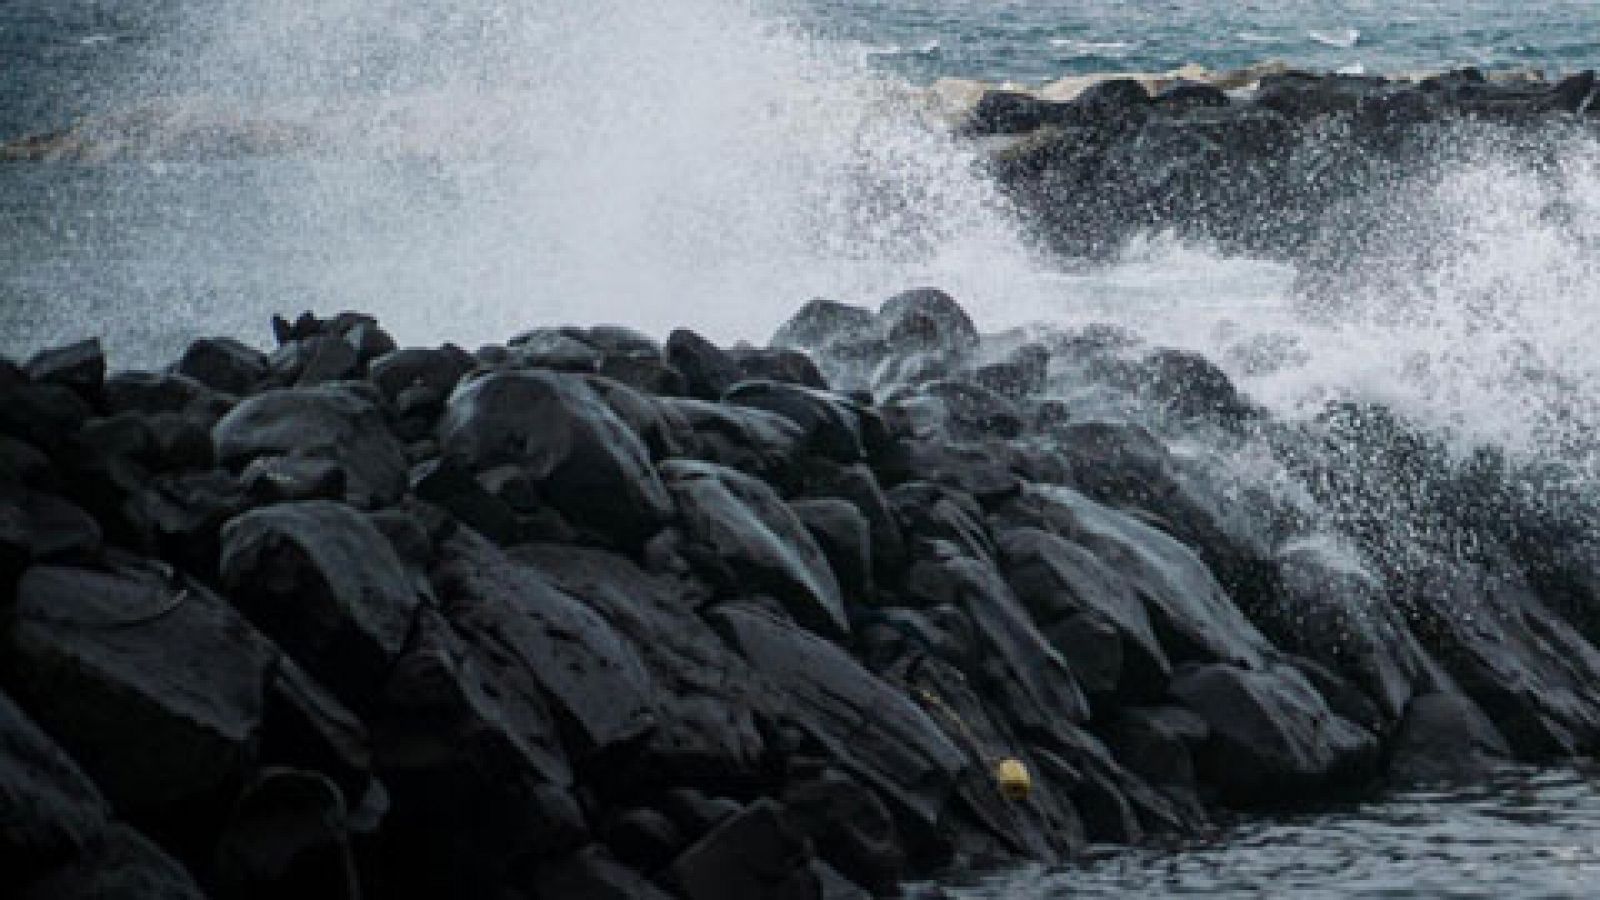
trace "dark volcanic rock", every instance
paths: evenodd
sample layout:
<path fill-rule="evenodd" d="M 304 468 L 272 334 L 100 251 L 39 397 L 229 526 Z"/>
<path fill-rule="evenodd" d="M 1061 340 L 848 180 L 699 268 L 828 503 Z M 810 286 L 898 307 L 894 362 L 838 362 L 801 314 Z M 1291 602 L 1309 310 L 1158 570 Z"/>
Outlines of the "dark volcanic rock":
<path fill-rule="evenodd" d="M 723 402 L 730 405 L 765 410 L 783 416 L 800 427 L 807 449 L 843 464 L 851 464 L 864 458 L 861 418 L 852 405 L 838 397 L 818 390 L 770 381 L 744 381 L 732 387 L 723 398 Z"/>
<path fill-rule="evenodd" d="M 1388 770 L 1391 779 L 1402 783 L 1450 780 L 1475 780 L 1508 763 L 1512 751 L 1495 727 L 1471 701 L 1459 694 L 1437 692 L 1418 696 L 1412 699 L 1392 740 Z"/>
<path fill-rule="evenodd" d="M 475 363 L 470 354 L 451 344 L 436 349 L 416 347 L 399 349 L 372 360 L 368 372 L 368 377 L 391 403 L 397 402 L 405 391 L 418 388 L 425 388 L 442 402 L 454 388 L 457 382 L 474 368 Z"/>
<path fill-rule="evenodd" d="M 877 578 L 890 580 L 903 568 L 906 561 L 904 535 L 896 513 L 871 470 L 864 465 L 845 467 L 819 467 L 809 475 L 806 494 L 813 496 L 838 498 L 850 502 L 865 519 L 869 527 L 871 560 Z"/>
<path fill-rule="evenodd" d="M 1019 134 L 1031 132 L 1047 124 L 1058 123 L 1066 117 L 1066 105 L 1047 101 L 1021 91 L 986 90 L 962 124 L 962 132 L 973 136 Z"/>
<path fill-rule="evenodd" d="M 756 719 L 771 714 L 770 687 L 739 657 L 735 655 L 696 612 L 701 598 L 688 586 L 669 578 L 647 575 L 630 562 L 601 550 L 547 544 L 518 546 L 512 553 L 520 561 L 530 564 L 565 592 L 596 609 L 617 632 L 625 636 L 650 672 L 653 688 L 648 699 L 654 714 L 654 728 L 637 745 L 632 763 L 611 759 L 606 784 L 619 790 L 640 783 L 657 786 L 701 784 L 712 790 L 759 782 L 766 776 L 767 749 Z"/>
<path fill-rule="evenodd" d="M 707 463 L 678 460 L 665 462 L 660 470 L 677 504 L 682 527 L 694 546 L 703 552 L 703 564 L 717 567 L 714 572 L 730 591 L 764 590 L 777 596 L 797 622 L 826 636 L 842 636 L 850 631 L 839 585 L 825 555 L 792 510 L 765 484 L 736 471 Z"/>
<path fill-rule="evenodd" d="M 262 456 L 290 456 L 334 460 L 346 471 L 346 499 L 354 506 L 371 509 L 393 504 L 403 496 L 408 485 L 405 455 L 373 405 L 356 393 L 338 386 L 271 390 L 244 400 L 212 429 L 218 462 L 237 471 Z"/>
<path fill-rule="evenodd" d="M 669 335 L 665 350 L 667 360 L 675 369 L 683 374 L 688 394 L 699 399 L 713 402 L 721 399 L 726 390 L 743 377 L 742 371 L 733 358 L 697 333 L 684 329 L 677 329 Z"/>
<path fill-rule="evenodd" d="M 829 390 L 829 384 L 817 366 L 807 354 L 793 350 L 760 348 L 739 344 L 730 349 L 729 354 L 738 365 L 745 379 L 761 379 L 802 386 L 820 390 Z"/>
<path fill-rule="evenodd" d="M 1157 638 L 1145 607 L 1130 585 L 1085 548 L 1052 534 L 1033 528 L 1020 528 L 1001 533 L 999 540 L 1000 555 L 1006 579 L 1047 635 L 1052 634 L 1051 625 L 1072 617 L 1085 615 L 1109 624 L 1114 630 L 1113 640 L 1121 644 L 1121 665 L 1117 680 L 1135 695 L 1148 695 L 1162 690 L 1172 668 Z M 1076 673 L 1078 657 L 1058 645 Z"/>
<path fill-rule="evenodd" d="M 1210 735 L 1198 762 L 1207 781 L 1219 787 L 1230 801 L 1241 803 L 1275 803 L 1303 801 L 1342 785 L 1357 784 L 1375 775 L 1378 749 L 1374 736 L 1332 713 L 1313 686 L 1292 669 L 1281 665 L 1263 671 L 1251 671 L 1213 663 L 1178 672 L 1171 685 L 1173 695 L 1209 725 Z"/>
<path fill-rule="evenodd" d="M 636 872 L 616 860 L 602 845 L 593 844 L 565 859 L 540 864 L 529 880 L 534 898 L 585 898 L 589 900 L 670 900 L 668 895 Z"/>
<path fill-rule="evenodd" d="M 992 564 L 997 557 L 997 552 L 980 508 L 972 497 L 958 490 L 923 482 L 913 482 L 897 486 L 889 492 L 888 498 L 909 536 L 916 538 L 947 541 L 970 557 Z"/>
<path fill-rule="evenodd" d="M 18 697 L 88 771 L 119 811 L 135 822 L 182 832 L 169 837 L 184 840 L 201 838 L 214 826 L 252 760 L 262 718 L 265 683 L 279 653 L 228 605 L 194 581 L 149 567 L 123 567 L 110 571 L 40 566 L 30 569 L 19 584 L 14 623 L 6 637 L 5 663 L 7 682 Z"/>
<path fill-rule="evenodd" d="M 496 372 L 463 382 L 455 391 L 438 431 L 443 458 L 473 473 L 508 464 L 523 468 L 568 521 L 627 542 L 641 542 L 667 519 L 672 503 L 655 472 L 644 444 L 580 378 L 554 372 Z"/>
<path fill-rule="evenodd" d="M 594 610 L 559 591 L 530 567 L 518 564 L 484 540 L 462 532 L 441 547 L 441 559 L 433 574 L 442 611 L 456 633 L 468 644 L 531 675 L 571 727 L 568 755 L 581 759 L 637 740 L 654 724 L 650 699 L 653 689 L 650 677 L 633 648 Z"/>
<path fill-rule="evenodd" d="M 107 378 L 103 390 L 103 399 L 107 412 L 113 415 L 133 411 L 150 414 L 165 413 L 184 413 L 198 420 L 213 423 L 231 408 L 232 401 L 194 379 L 182 375 L 138 372 L 118 372 Z"/>
<path fill-rule="evenodd" d="M 924 549 L 924 558 L 914 562 L 907 577 L 906 591 L 927 606 L 947 604 L 963 611 L 972 624 L 977 647 L 971 670 L 985 693 L 1023 733 L 1047 736 L 1060 731 L 1059 726 L 1088 721 L 1089 705 L 1066 662 L 1038 631 L 1029 615 L 991 564 L 954 552 L 953 548 L 935 543 Z"/>
<path fill-rule="evenodd" d="M 175 374 L 191 378 L 213 390 L 228 394 L 241 395 L 247 394 L 269 374 L 268 357 L 262 352 L 231 338 L 206 338 L 193 341 L 173 368 Z"/>
<path fill-rule="evenodd" d="M 784 694 L 787 716 L 828 751 L 835 764 L 881 793 L 894 811 L 928 832 L 936 827 L 965 762 L 963 754 L 920 708 L 900 692 L 865 670 L 836 646 L 754 608 L 730 604 L 711 611 L 712 619 L 736 650 Z"/>
<path fill-rule="evenodd" d="M 906 863 L 893 818 L 877 795 L 836 769 L 825 769 L 817 775 L 789 786 L 782 797 L 790 823 L 813 841 L 819 856 L 855 882 L 880 894 L 893 893 L 900 879 Z"/>
<path fill-rule="evenodd" d="M 839 339 L 857 339 L 876 335 L 878 331 L 877 317 L 869 310 L 818 298 L 811 300 L 780 326 L 769 343 L 773 348 L 802 349 L 819 348 Z"/>
<path fill-rule="evenodd" d="M 842 589 L 842 596 L 859 602 L 873 595 L 873 583 L 870 530 L 866 518 L 848 501 L 836 497 L 794 501 L 790 506 L 822 549 Z"/>
<path fill-rule="evenodd" d="M 405 652 L 397 659 L 369 721 L 372 727 L 375 765 L 393 796 L 393 808 L 384 825 L 386 867 L 398 892 L 413 896 L 437 896 L 463 890 L 480 897 L 504 887 L 529 857 L 575 849 L 587 841 L 587 827 L 581 810 L 569 792 L 574 776 L 558 740 L 556 723 L 534 678 L 513 660 L 485 653 L 457 637 L 441 617 L 424 607 Z"/>
<path fill-rule="evenodd" d="M 1407 606 L 1419 638 L 1491 720 L 1520 757 L 1567 756 L 1600 745 L 1600 700 L 1591 688 L 1600 681 L 1600 654 L 1567 623 L 1547 608 L 1520 577 L 1464 564 L 1422 573 Z"/>
<path fill-rule="evenodd" d="M 33 723 L 7 696 L 0 692 L 0 810 L 6 811 L 0 818 L 0 867 L 12 878 L 26 878 L 65 863 L 88 848 L 108 827 L 110 812 L 99 791 L 71 758 Z"/>
<path fill-rule="evenodd" d="M 969 316 L 950 295 L 936 288 L 920 288 L 895 295 L 884 302 L 878 312 L 886 337 L 895 350 L 902 352 L 933 350 L 949 354 L 962 355 L 976 347 L 979 340 L 978 333 Z"/>
<path fill-rule="evenodd" d="M 226 887 L 229 896 L 266 899 L 289 896 L 318 897 L 333 900 L 355 900 L 361 896 L 351 847 L 345 825 L 345 806 L 337 786 L 319 774 L 278 768 L 264 773 L 243 794 L 219 840 L 217 852 L 218 881 Z"/>
<path fill-rule="evenodd" d="M 129 828 L 118 825 L 112 827 L 84 854 L 72 863 L 20 889 L 17 900 L 98 900 L 115 897 L 159 898 L 163 900 L 204 900 L 205 895 L 182 866 L 143 836 Z"/>
<path fill-rule="evenodd" d="M 1197 661 L 1230 662 L 1258 668 L 1269 643 L 1243 615 L 1194 553 L 1169 535 L 1120 512 L 1099 505 L 1068 488 L 1036 486 L 997 516 L 1005 522 L 1041 528 L 1080 545 L 1117 573 L 1138 593 L 1166 654 L 1172 662 Z"/>
<path fill-rule="evenodd" d="M 224 585 L 243 611 L 312 673 L 358 708 L 375 694 L 406 641 L 419 600 L 408 573 L 387 540 L 364 515 L 324 500 L 259 508 L 230 521 L 224 529 L 220 570 Z"/>
<path fill-rule="evenodd" d="M 718 826 L 672 863 L 667 876 L 689 900 L 743 900 L 758 897 L 780 900 L 810 900 L 819 896 L 820 887 L 810 867 L 810 847 L 785 819 L 781 805 L 764 797 Z"/>
<path fill-rule="evenodd" d="M 1359 564 L 1350 548 L 1341 548 L 1327 540 L 1310 540 L 1287 545 L 1280 554 L 1280 590 L 1277 603 L 1257 604 L 1251 617 L 1280 649 L 1313 659 L 1355 683 L 1374 702 L 1387 720 L 1394 721 L 1402 715 L 1414 696 L 1426 692 L 1446 679 L 1413 634 L 1402 612 L 1395 607 L 1383 583 Z"/>
<path fill-rule="evenodd" d="M 30 358 L 24 367 L 29 377 L 36 382 L 57 385 L 68 388 L 87 398 L 99 397 L 106 373 L 106 361 L 99 339 L 89 339 L 64 346 L 43 351 Z"/>

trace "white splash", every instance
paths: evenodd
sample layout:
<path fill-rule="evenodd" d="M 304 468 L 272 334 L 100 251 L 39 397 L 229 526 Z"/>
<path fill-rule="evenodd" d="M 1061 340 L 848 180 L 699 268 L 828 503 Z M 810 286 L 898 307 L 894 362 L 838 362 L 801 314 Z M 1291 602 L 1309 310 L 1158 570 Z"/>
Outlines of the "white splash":
<path fill-rule="evenodd" d="M 149 84 L 181 84 L 203 104 L 233 104 L 239 117 L 307 123 L 333 146 L 297 183 L 242 200 L 237 214 L 273 223 L 270 265 L 314 291 L 316 306 L 369 308 L 409 341 L 490 341 L 535 323 L 610 320 L 657 332 L 687 324 L 719 339 L 762 338 L 794 308 L 816 294 L 867 303 L 912 283 L 942 283 L 967 292 L 975 304 L 1008 293 L 1010 278 L 1035 268 L 995 192 L 973 172 L 973 157 L 948 139 L 918 128 L 904 89 L 870 76 L 839 47 L 812 42 L 737 1 L 697 0 L 652 4 L 605 0 L 580 5 L 474 0 L 443 2 L 264 0 L 213 14 L 201 8 L 181 41 L 203 43 L 156 69 Z"/>

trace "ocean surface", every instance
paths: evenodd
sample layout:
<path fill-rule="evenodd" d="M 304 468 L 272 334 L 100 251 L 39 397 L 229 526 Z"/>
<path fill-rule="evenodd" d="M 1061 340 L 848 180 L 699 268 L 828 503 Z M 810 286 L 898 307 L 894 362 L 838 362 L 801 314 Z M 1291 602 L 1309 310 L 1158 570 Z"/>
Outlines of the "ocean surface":
<path fill-rule="evenodd" d="M 1059 77 L 1065 72 L 1162 71 L 1193 62 L 1213 68 L 1240 67 L 1272 56 L 1314 69 L 1361 68 L 1374 73 L 1432 70 L 1464 66 L 1570 69 L 1594 66 L 1600 46 L 1596 4 L 1582 0 L 1417 0 L 1401 3 L 1366 0 L 1246 0 L 1242 2 L 1130 2 L 1126 0 L 803 0 L 795 15 L 821 33 L 856 44 L 872 64 L 921 80 L 946 75 L 1036 83 Z"/>
<path fill-rule="evenodd" d="M 156 139 L 181 127 L 310 133 L 314 150 L 218 157 L 163 148 L 102 164 L 0 164 L 0 354 L 22 357 L 47 344 L 99 334 L 117 366 L 160 365 L 196 336 L 221 333 L 266 344 L 271 313 L 373 311 L 405 342 L 491 342 L 540 323 L 615 321 L 659 333 L 686 324 L 722 341 L 759 340 L 811 296 L 868 304 L 907 286 L 937 283 L 957 295 L 984 328 L 1111 321 L 1214 358 L 1255 398 L 1284 417 L 1308 414 L 1332 396 L 1378 400 L 1475 444 L 1600 472 L 1588 448 L 1600 424 L 1600 380 L 1600 146 L 1576 140 L 1538 177 L 1489 152 L 1443 179 L 1390 199 L 1394 218 L 1430 232 L 1433 265 L 1401 294 L 1356 295 L 1310 314 L 1293 300 L 1294 269 L 1152 234 L 1139 236 L 1112 264 L 1081 266 L 1046 260 L 976 168 L 971 148 L 911 124 L 898 98 L 910 84 L 948 75 L 1037 83 L 1075 72 L 1238 66 L 1275 56 L 1304 67 L 1385 72 L 1460 66 L 1529 66 L 1555 72 L 1600 65 L 1600 4 L 1590 0 L 1115 2 L 1111 0 L 589 0 L 2 0 L 0 21 L 0 140 L 64 128 L 84 119 L 137 123 Z M 962 897 L 1600 897 L 1600 790 L 1592 773 L 1526 772 L 1460 792 L 1402 794 L 1304 817 L 1247 820 L 1200 844 L 1164 850 L 1109 852 L 1067 873 L 1020 872 L 953 889 Z M 1264 341 L 1293 343 L 1296 363 L 1263 372 L 1237 350 Z M 1553 223 L 1541 210 L 1554 198 L 1575 214 Z M 1370 264 L 1403 267 L 1404 252 Z M 1407 285 L 1405 269 L 1378 283 Z"/>

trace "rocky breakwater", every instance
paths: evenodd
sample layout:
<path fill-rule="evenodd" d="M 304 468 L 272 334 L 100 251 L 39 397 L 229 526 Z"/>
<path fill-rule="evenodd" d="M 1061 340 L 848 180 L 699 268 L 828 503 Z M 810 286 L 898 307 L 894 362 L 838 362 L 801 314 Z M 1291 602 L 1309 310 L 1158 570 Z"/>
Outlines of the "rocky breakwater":
<path fill-rule="evenodd" d="M 0 866 L 12 896 L 688 898 L 895 896 L 903 881 L 1023 860 L 1066 864 L 1090 842 L 1136 842 L 1203 830 L 1223 811 L 1345 797 L 1395 779 L 1470 776 L 1506 761 L 1587 754 L 1600 740 L 1592 542 L 1563 522 L 1519 506 L 1506 469 L 1459 470 L 1381 409 L 1343 409 L 1307 426 L 1275 423 L 1206 362 L 1104 328 L 982 336 L 952 297 L 924 288 L 867 309 L 814 300 L 764 347 L 719 347 L 686 330 L 659 342 L 622 327 L 538 329 L 472 353 L 453 346 L 400 348 L 366 315 L 278 320 L 272 354 L 226 338 L 197 341 L 166 371 L 110 373 L 94 340 L 0 366 Z M 1267 442 L 1285 478 L 1321 487 L 1289 498 L 1229 481 L 1219 460 Z M 1475 532 L 1472 559 L 1407 528 L 1402 547 L 1382 527 L 1406 516 L 1405 502 Z M 1211 453 L 1175 452 L 1177 434 L 1200 435 Z"/>
<path fill-rule="evenodd" d="M 1485 72 L 1475 69 L 1391 77 L 1298 71 L 1276 62 L 1236 71 L 1213 73 L 1194 65 L 1163 74 L 1073 76 L 1039 89 L 955 81 L 937 82 L 929 92 L 929 105 L 944 126 L 989 144 L 989 165 L 1003 188 L 1058 252 L 1071 257 L 1108 256 L 1136 232 L 1167 229 L 1235 252 L 1335 267 L 1393 217 L 1395 196 L 1406 184 L 1433 178 L 1487 151 L 1512 155 L 1539 172 L 1560 140 L 1527 141 L 1529 133 L 1594 135 L 1600 120 L 1595 74 L 1590 70 L 1551 80 L 1537 72 Z"/>

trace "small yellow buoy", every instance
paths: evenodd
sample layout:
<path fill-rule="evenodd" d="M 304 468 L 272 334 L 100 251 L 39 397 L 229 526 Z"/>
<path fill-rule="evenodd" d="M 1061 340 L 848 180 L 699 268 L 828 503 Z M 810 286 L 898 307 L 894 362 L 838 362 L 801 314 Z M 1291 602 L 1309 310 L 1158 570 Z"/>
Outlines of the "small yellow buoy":
<path fill-rule="evenodd" d="M 996 780 L 1002 794 L 1013 801 L 1021 801 L 1027 799 L 1031 792 L 1031 776 L 1027 768 L 1020 760 L 1013 758 L 1004 758 L 997 763 L 994 771 Z"/>

